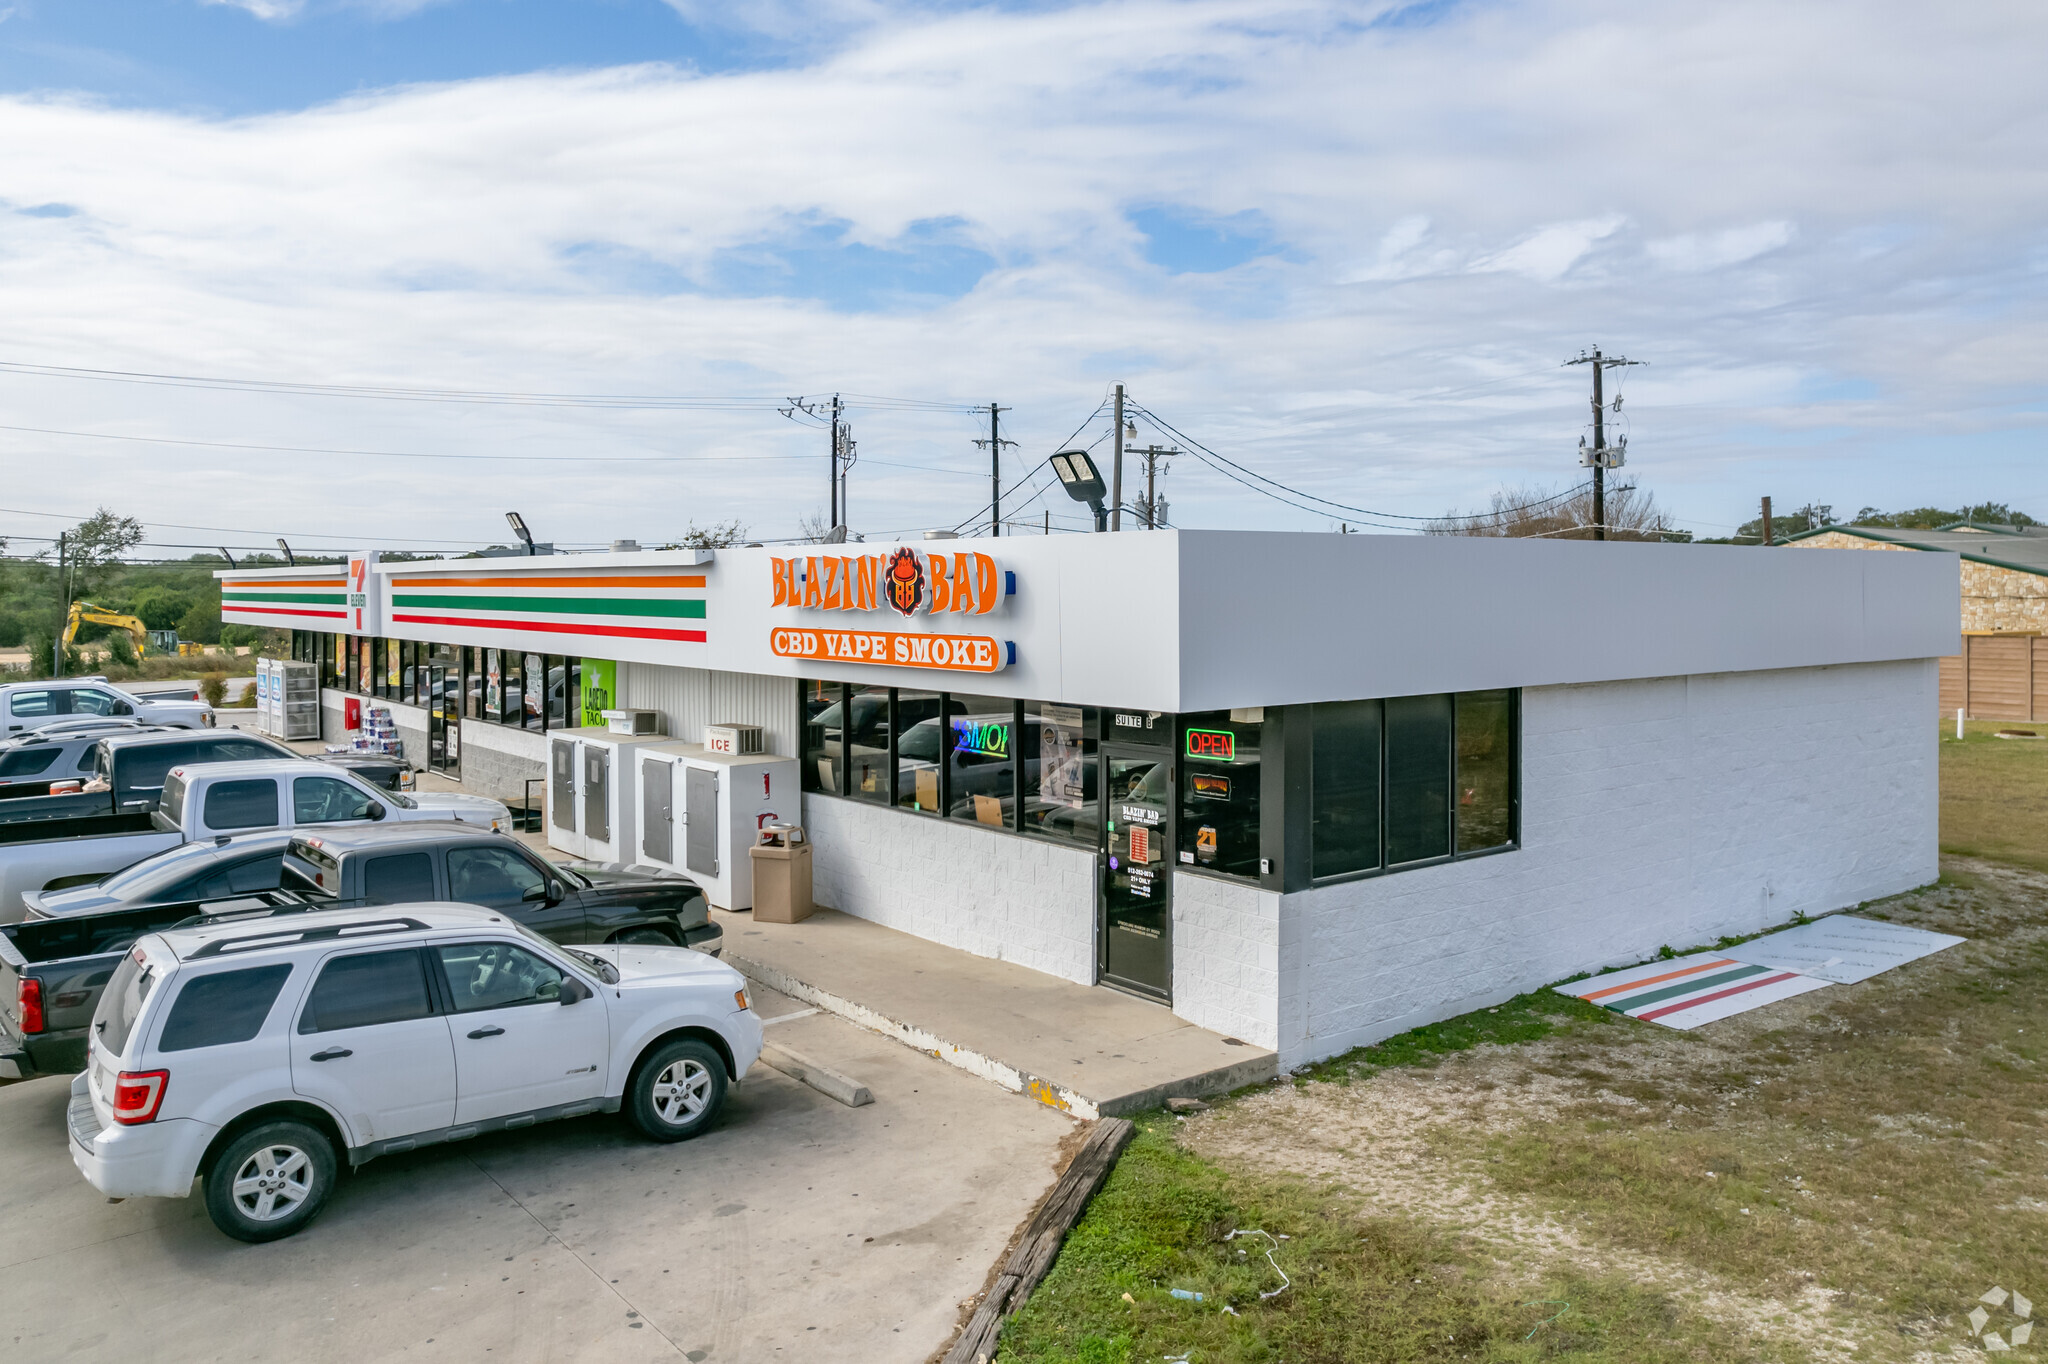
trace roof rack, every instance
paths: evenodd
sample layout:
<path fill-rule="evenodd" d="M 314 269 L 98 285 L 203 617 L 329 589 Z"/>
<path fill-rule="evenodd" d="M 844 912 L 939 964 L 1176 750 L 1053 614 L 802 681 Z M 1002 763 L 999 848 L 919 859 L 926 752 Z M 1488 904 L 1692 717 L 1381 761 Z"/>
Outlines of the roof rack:
<path fill-rule="evenodd" d="M 202 945 L 187 959 L 194 960 L 221 955 L 229 952 L 385 933 L 427 930 L 429 925 L 410 916 L 350 924 L 328 925 L 311 929 L 287 930 L 238 938 L 215 940 Z"/>

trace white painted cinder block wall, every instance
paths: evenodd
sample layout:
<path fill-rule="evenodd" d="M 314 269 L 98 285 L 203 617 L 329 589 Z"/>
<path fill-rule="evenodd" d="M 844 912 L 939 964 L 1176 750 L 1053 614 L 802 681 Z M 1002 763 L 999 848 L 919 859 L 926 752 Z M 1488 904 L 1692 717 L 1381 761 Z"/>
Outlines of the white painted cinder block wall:
<path fill-rule="evenodd" d="M 804 821 L 814 845 L 814 898 L 819 904 L 956 948 L 1022 965 L 1086 985 L 1094 982 L 1094 852 L 839 798 L 806 796 Z"/>
<path fill-rule="evenodd" d="M 1936 698 L 1936 662 L 1912 661 L 1527 689 L 1523 694 L 1523 847 L 1508 853 L 1280 896 L 1183 875 L 1175 883 L 1175 1013 L 1280 1051 L 1283 1066 L 1302 1064 L 1500 1000 L 1584 970 L 1644 960 L 1664 945 L 1684 949 L 1913 888 L 1937 876 L 1937 732 L 1924 720 Z"/>
<path fill-rule="evenodd" d="M 1937 875 L 1936 731 L 1927 722 L 1938 682 L 1933 659 L 1526 689 L 1523 693 L 1523 846 L 1507 853 L 1285 895 L 1183 873 L 1174 882 L 1173 1012 L 1198 1025 L 1277 1050 L 1292 1067 L 1501 1000 L 1581 971 L 1644 960 L 1666 944 L 1682 949 L 1906 890 Z M 946 944 L 1088 984 L 1094 961 L 1094 856 L 1089 852 L 833 798 L 805 799 L 820 903 Z"/>

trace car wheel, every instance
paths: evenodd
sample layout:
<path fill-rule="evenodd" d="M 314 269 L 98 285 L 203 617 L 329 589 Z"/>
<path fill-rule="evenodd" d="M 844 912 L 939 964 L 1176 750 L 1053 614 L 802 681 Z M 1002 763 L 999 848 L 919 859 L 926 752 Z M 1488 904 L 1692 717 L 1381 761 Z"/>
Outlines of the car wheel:
<path fill-rule="evenodd" d="M 256 1126 L 225 1145 L 205 1174 L 204 1191 L 208 1213 L 218 1229 L 235 1239 L 255 1243 L 271 1241 L 294 1234 L 314 1218 L 327 1200 L 337 1176 L 334 1147 L 325 1135 L 305 1123 L 278 1120 Z"/>
<path fill-rule="evenodd" d="M 662 929 L 649 927 L 629 930 L 617 935 L 613 941 L 622 944 L 673 946 L 677 945 L 674 939 Z"/>
<path fill-rule="evenodd" d="M 626 1107 L 631 1121 L 644 1134 L 657 1141 L 670 1142 L 691 1138 L 710 1126 L 722 1105 L 727 1089 L 725 1065 L 715 1049 L 701 1040 L 683 1039 L 662 1046 L 648 1056 L 635 1075 Z"/>

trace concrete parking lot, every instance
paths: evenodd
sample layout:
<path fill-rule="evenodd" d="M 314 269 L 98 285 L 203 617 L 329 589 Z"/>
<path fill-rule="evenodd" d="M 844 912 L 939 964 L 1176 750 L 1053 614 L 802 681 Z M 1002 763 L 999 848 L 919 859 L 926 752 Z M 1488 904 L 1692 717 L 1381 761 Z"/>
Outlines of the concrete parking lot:
<path fill-rule="evenodd" d="M 53 1077 L 0 1088 L 0 1334 L 16 1359 L 291 1360 L 605 1361 L 922 1360 L 942 1343 L 1009 1236 L 1050 1183 L 1071 1119 L 828 1015 L 811 1015 L 769 1027 L 770 1040 L 851 1074 L 873 1090 L 874 1104 L 852 1110 L 761 1066 L 733 1092 L 718 1129 L 675 1147 L 646 1143 L 615 1117 L 585 1118 L 377 1161 L 344 1180 L 321 1217 L 300 1236 L 266 1246 L 241 1245 L 216 1232 L 198 1199 L 104 1202 L 71 1166 L 63 1125 L 68 1082 Z M 756 1009 L 771 1020 L 803 1006 L 765 994 Z"/>

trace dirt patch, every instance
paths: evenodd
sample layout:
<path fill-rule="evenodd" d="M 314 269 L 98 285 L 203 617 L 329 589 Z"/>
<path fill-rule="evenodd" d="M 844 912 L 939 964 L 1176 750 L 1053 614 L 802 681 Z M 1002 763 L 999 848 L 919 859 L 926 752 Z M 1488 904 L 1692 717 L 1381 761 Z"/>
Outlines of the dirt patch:
<path fill-rule="evenodd" d="M 1971 942 L 1852 987 L 1834 987 L 1684 1033 L 1611 1017 L 1578 1019 L 1518 1046 L 1485 1045 L 1394 1069 L 1378 1069 L 1369 1053 L 1317 1067 L 1318 1080 L 1266 1089 L 1181 1124 L 1183 1144 L 1216 1164 L 1336 1183 L 1381 1213 L 1404 1216 L 1462 1238 L 1510 1281 L 1533 1283 L 1563 1267 L 1624 1275 L 1754 1339 L 1794 1343 L 1814 1359 L 1933 1358 L 1965 1343 L 1964 1313 L 1990 1284 L 2039 1273 L 2048 1295 L 2048 1097 L 2041 1075 L 2048 1015 L 2048 875 L 1968 862 L 1931 889 L 1866 907 L 1865 914 L 1966 936 Z"/>

